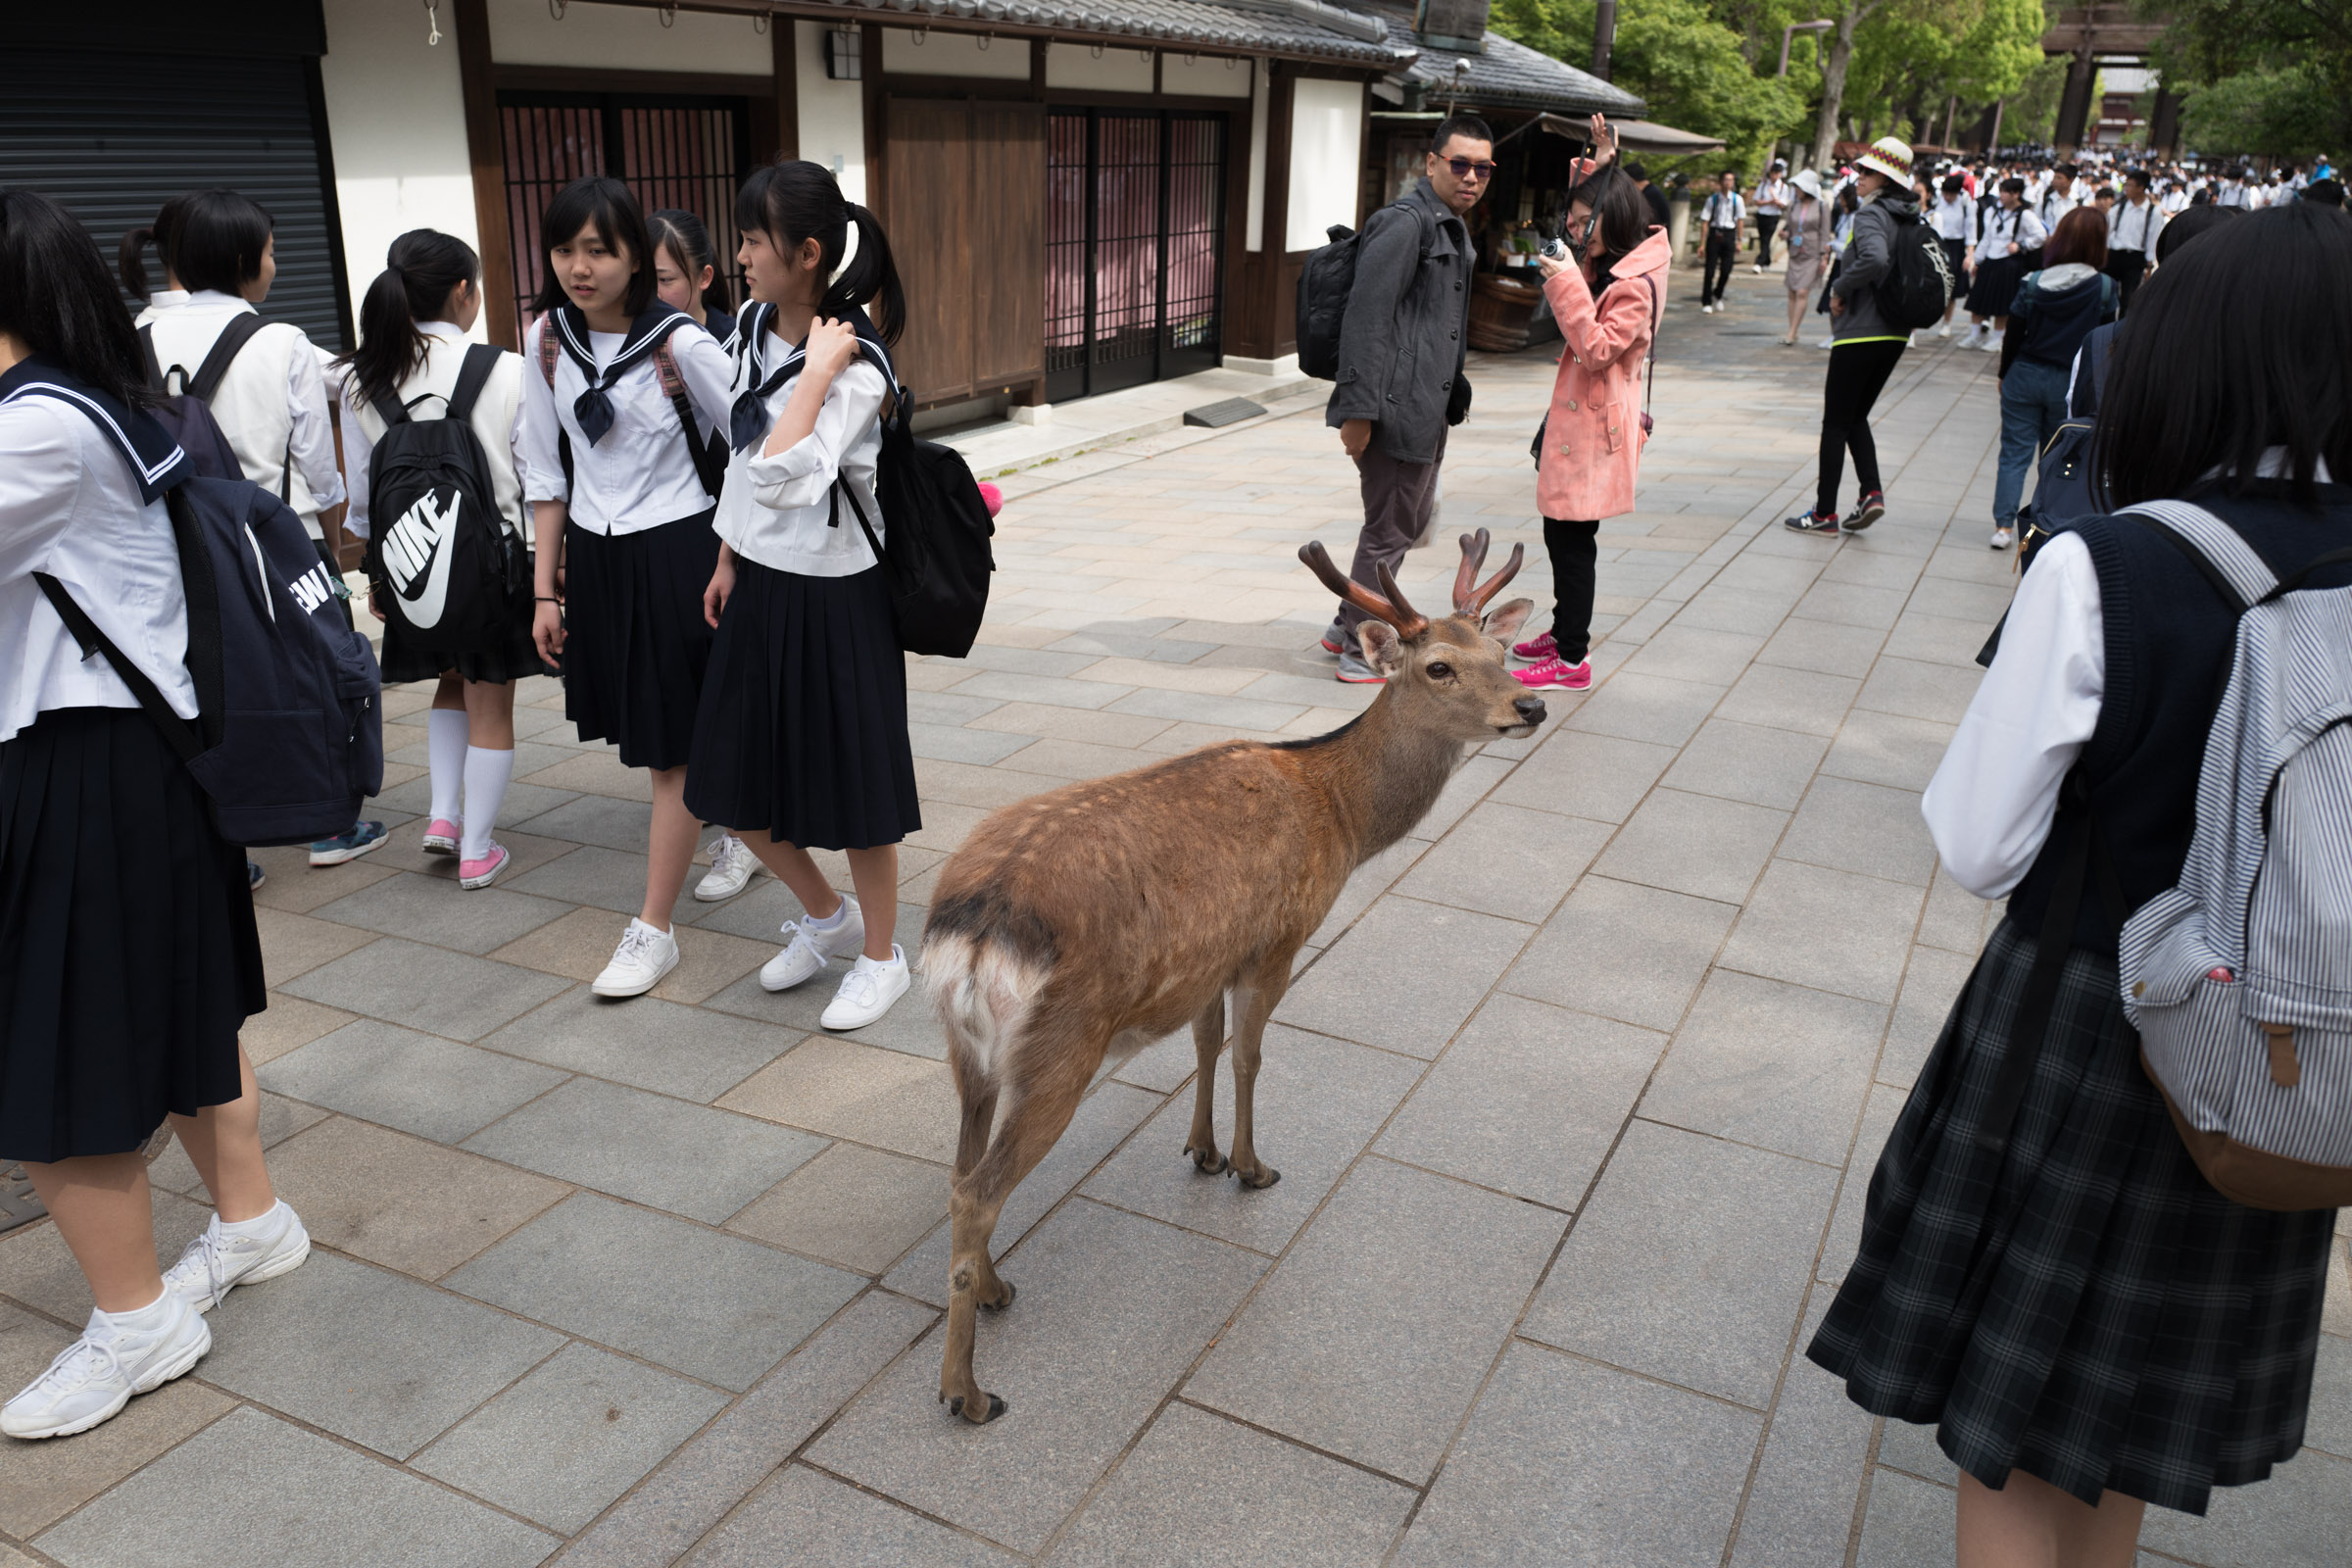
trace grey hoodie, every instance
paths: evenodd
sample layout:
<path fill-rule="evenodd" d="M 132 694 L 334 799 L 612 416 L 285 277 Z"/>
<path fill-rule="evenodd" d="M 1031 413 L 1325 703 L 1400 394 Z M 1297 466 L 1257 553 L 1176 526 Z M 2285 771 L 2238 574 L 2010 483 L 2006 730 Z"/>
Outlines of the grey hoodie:
<path fill-rule="evenodd" d="M 1876 198 L 1864 201 L 1854 218 L 1851 236 L 1832 291 L 1845 303 L 1843 313 L 1834 318 L 1833 338 L 1838 343 L 1877 338 L 1908 342 L 1909 333 L 1891 322 L 1879 310 L 1878 289 L 1889 273 L 1897 219 L 1918 219 L 1918 204 L 1906 193 L 1888 188 Z"/>

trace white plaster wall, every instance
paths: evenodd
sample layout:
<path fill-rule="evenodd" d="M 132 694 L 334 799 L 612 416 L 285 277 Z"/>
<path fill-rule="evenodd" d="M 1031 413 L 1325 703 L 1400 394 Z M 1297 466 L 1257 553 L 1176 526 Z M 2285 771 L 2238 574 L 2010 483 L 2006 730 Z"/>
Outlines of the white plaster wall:
<path fill-rule="evenodd" d="M 1290 251 L 1309 250 L 1325 244 L 1328 225 L 1355 223 L 1364 111 L 1362 83 L 1302 76 L 1295 82 L 1285 247 Z"/>
<path fill-rule="evenodd" d="M 827 29 L 815 21 L 795 21 L 799 127 L 799 157 L 832 168 L 847 199 L 864 205 L 866 198 L 862 82 L 829 80 L 825 72 L 824 34 Z"/>
<path fill-rule="evenodd" d="M 410 228 L 430 227 L 457 236 L 479 250 L 457 39 L 445 20 L 439 45 L 428 45 L 424 8 L 383 4 L 381 0 L 323 0 L 328 51 L 320 65 L 351 297 L 355 309 L 383 266 L 389 242 Z"/>
<path fill-rule="evenodd" d="M 1269 131 L 1269 86 L 1265 71 L 1253 71 L 1250 113 L 1245 233 L 1246 251 L 1256 252 L 1263 249 L 1264 209 L 1267 172 L 1267 151 Z"/>
<path fill-rule="evenodd" d="M 773 71 L 770 38 L 755 30 L 752 17 L 680 10 L 666 28 L 654 8 L 606 5 L 570 0 L 562 22 L 553 16 L 548 0 L 487 0 L 493 58 L 498 64 L 770 76 Z M 423 8 L 369 0 L 370 8 L 397 14 Z"/>
<path fill-rule="evenodd" d="M 888 72 L 916 74 L 1028 80 L 1031 73 L 1029 39 L 1018 37 L 984 38 L 982 34 L 946 32 L 933 28 L 923 30 L 919 44 L 915 28 L 884 28 L 883 33 L 883 66 Z"/>
<path fill-rule="evenodd" d="M 1200 55 L 1189 59 L 1183 53 L 1166 53 L 1161 60 L 1161 90 L 1169 94 L 1240 98 L 1251 96 L 1252 63 L 1249 59 Z"/>
<path fill-rule="evenodd" d="M 1048 50 L 1046 74 L 1048 88 L 1149 93 L 1153 90 L 1152 50 L 1104 46 L 1097 58 L 1091 44 L 1058 42 Z"/>

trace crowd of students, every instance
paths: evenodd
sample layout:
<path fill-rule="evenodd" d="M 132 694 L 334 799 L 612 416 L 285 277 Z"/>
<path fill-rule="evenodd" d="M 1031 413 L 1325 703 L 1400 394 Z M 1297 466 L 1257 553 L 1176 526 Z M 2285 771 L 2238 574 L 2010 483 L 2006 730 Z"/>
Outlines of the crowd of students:
<path fill-rule="evenodd" d="M 896 927 L 897 842 L 920 827 L 898 630 L 879 557 L 889 537 L 875 489 L 882 423 L 901 392 L 888 356 L 907 314 L 887 236 L 820 165 L 786 161 L 754 172 L 733 212 L 749 304 L 734 315 L 701 220 L 684 212 L 645 213 L 620 181 L 591 177 L 563 189 L 543 217 L 537 310 L 520 354 L 467 342 L 482 310 L 480 263 L 465 241 L 427 229 L 401 235 L 364 295 L 358 350 L 328 365 L 292 325 L 251 326 L 209 405 L 246 477 L 299 514 L 338 581 L 321 516 L 347 498 L 382 630 L 382 678 L 436 683 L 426 721 L 430 801 L 420 847 L 458 861 L 454 898 L 496 881 L 513 858 L 493 837 L 514 765 L 515 683 L 554 670 L 581 742 L 605 742 L 652 779 L 645 902 L 593 989 L 614 999 L 650 992 L 679 961 L 671 917 L 706 822 L 724 829 L 697 897 L 731 897 L 764 864 L 804 906 L 760 980 L 779 991 L 853 959 L 821 1021 L 849 1030 L 878 1021 L 911 985 Z M 94 1293 L 86 1333 L 0 1411 L 0 1432 L 30 1439 L 83 1431 L 193 1365 L 211 1344 L 202 1315 L 232 1289 L 299 1266 L 310 1240 L 268 1182 L 242 1020 L 267 1004 L 250 869 L 218 830 L 200 786 L 106 657 L 84 660 L 35 578 L 57 578 L 183 720 L 197 717 L 187 608 L 167 496 L 195 466 L 156 415 L 165 374 L 173 392 L 268 292 L 275 270 L 268 214 L 233 191 L 192 192 L 125 243 L 121 275 L 149 305 L 135 325 L 89 233 L 47 198 L 11 188 L 0 199 L 0 1162 L 23 1162 Z M 388 598 L 385 538 L 412 561 L 456 549 L 450 516 L 387 515 L 373 469 L 393 428 L 447 420 L 469 432 L 497 519 L 485 527 L 517 565 L 459 634 Z M 169 1271 L 156 1267 L 142 1149 L 168 1117 L 216 1200 L 212 1223 Z M 846 850 L 857 896 L 835 893 L 808 852 Z M 367 853 L 385 831 L 365 821 L 312 859 Z M 165 268 L 160 288 L 141 270 L 151 243 Z"/>

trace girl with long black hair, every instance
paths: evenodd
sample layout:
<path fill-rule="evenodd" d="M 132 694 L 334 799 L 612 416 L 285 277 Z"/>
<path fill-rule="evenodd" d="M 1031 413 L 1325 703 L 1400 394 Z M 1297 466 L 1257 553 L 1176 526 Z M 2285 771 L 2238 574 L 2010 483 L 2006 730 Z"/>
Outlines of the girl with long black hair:
<path fill-rule="evenodd" d="M 715 526 L 723 543 L 704 603 L 717 638 L 696 726 L 687 804 L 703 816 L 734 828 L 800 901 L 807 917 L 784 927 L 788 945 L 760 972 L 771 992 L 807 983 L 836 957 L 855 960 L 820 1021 L 829 1029 L 853 1029 L 878 1020 L 910 986 L 907 962 L 894 941 L 899 841 L 921 826 L 894 611 L 877 555 L 888 536 L 874 490 L 883 416 L 897 389 L 887 351 L 906 322 L 906 304 L 885 232 L 870 211 L 845 200 L 830 172 L 811 162 L 785 162 L 757 171 L 738 195 L 739 260 L 758 310 L 749 318 L 731 433 L 735 448 Z M 837 894 L 808 853 L 810 847 L 845 850 L 857 897 Z"/>
<path fill-rule="evenodd" d="M 655 249 L 643 213 L 623 183 L 591 175 L 559 192 L 543 218 L 541 316 L 527 334 L 522 415 L 524 478 L 537 528 L 534 636 L 541 657 L 564 669 L 566 710 L 581 740 L 613 742 L 623 765 L 650 770 L 653 796 L 645 901 L 593 988 L 598 996 L 632 997 L 652 990 L 679 961 L 670 918 L 697 848 L 700 825 L 684 803 L 686 769 L 712 634 L 702 613 L 702 594 L 717 564 L 716 487 L 700 472 L 710 431 L 727 427 L 734 363 L 687 315 L 658 299 Z"/>
<path fill-rule="evenodd" d="M 0 189 L 0 1164 L 23 1162 L 89 1286 L 94 1304 L 85 1332 L 0 1411 L 0 1431 L 20 1440 L 71 1435 L 113 1417 L 130 1397 L 186 1373 L 212 1345 L 203 1316 L 231 1289 L 292 1270 L 309 1254 L 308 1233 L 270 1187 L 260 1141 L 258 1085 L 237 1038 L 244 1018 L 267 1004 L 263 957 L 241 852 L 219 836 L 204 793 L 106 658 L 84 660 L 37 576 L 67 592 L 184 719 L 198 714 L 196 688 L 185 663 L 188 611 L 165 492 L 189 477 L 188 460 L 151 415 L 137 335 L 94 241 L 62 208 L 25 189 Z M 213 1197 L 215 1215 L 170 1271 L 158 1271 L 144 1144 L 167 1115 Z"/>
<path fill-rule="evenodd" d="M 658 298 L 683 312 L 711 334 L 721 347 L 733 351 L 737 345 L 734 307 L 725 279 L 718 273 L 710 235 L 702 219 L 683 209 L 658 209 L 648 215 L 649 233 L 654 247 Z"/>
<path fill-rule="evenodd" d="M 401 618 L 386 618 L 379 662 L 386 684 L 434 679 L 439 683 L 426 719 L 430 800 L 422 847 L 427 855 L 456 858 L 461 888 L 485 888 L 512 862 L 509 852 L 490 838 L 513 772 L 514 682 L 544 670 L 533 642 L 531 594 L 515 592 L 495 635 L 466 646 L 421 645 Z M 400 519 L 371 516 L 370 457 L 387 427 L 378 400 L 400 405 L 416 419 L 445 413 L 469 352 L 466 336 L 481 313 L 480 266 L 472 247 L 443 232 L 418 228 L 396 238 L 361 305 L 359 348 L 341 362 L 347 371 L 341 414 L 345 461 L 355 477 L 346 527 L 363 540 Z M 513 353 L 475 346 L 496 359 L 469 410 L 468 421 L 487 459 L 499 522 L 528 548 L 518 452 L 522 364 Z"/>

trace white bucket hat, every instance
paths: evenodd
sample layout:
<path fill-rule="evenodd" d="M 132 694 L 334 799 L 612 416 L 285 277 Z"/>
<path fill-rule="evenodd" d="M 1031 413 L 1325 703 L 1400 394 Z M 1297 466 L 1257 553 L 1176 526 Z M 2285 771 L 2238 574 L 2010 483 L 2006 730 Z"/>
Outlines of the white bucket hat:
<path fill-rule="evenodd" d="M 1888 135 L 1875 141 L 1869 151 L 1857 160 L 1858 167 L 1878 172 L 1907 187 L 1913 175 L 1913 157 L 1910 145 Z"/>
<path fill-rule="evenodd" d="M 1813 170 L 1809 168 L 1797 172 L 1791 179 L 1791 184 L 1808 196 L 1818 200 L 1821 196 L 1821 184 L 1819 174 Z"/>

